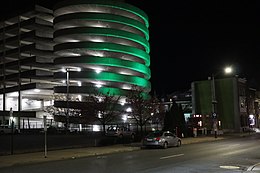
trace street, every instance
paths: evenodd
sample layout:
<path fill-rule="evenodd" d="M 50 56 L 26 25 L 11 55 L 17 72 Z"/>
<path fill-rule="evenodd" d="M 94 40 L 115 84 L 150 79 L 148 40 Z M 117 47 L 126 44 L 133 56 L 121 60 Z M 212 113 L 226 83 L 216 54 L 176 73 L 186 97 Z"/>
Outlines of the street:
<path fill-rule="evenodd" d="M 84 173 L 88 172 L 95 173 L 115 173 L 119 172 L 130 173 L 136 172 L 141 173 L 187 173 L 191 172 L 194 173 L 224 172 L 222 173 L 241 172 L 246 171 L 248 167 L 260 162 L 260 145 L 259 147 L 260 137 L 259 133 L 255 135 L 237 138 L 228 139 L 216 141 L 199 143 L 184 145 L 180 147 L 174 147 L 166 149 L 144 149 L 136 151 L 127 152 L 87 157 L 85 158 L 73 158 L 64 160 L 41 163 L 35 164 L 17 165 L 10 167 L 0 169 L 0 173 L 23 173 L 27 172 L 40 173 L 53 173 L 51 172 L 60 173 L 72 173 L 70 172 Z"/>

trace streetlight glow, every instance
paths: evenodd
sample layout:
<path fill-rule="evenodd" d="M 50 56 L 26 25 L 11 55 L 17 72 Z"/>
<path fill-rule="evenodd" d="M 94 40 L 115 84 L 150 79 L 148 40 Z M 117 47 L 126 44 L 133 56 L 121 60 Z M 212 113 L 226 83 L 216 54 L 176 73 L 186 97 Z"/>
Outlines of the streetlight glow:
<path fill-rule="evenodd" d="M 225 73 L 228 74 L 232 73 L 232 68 L 230 67 L 226 67 L 225 69 Z"/>

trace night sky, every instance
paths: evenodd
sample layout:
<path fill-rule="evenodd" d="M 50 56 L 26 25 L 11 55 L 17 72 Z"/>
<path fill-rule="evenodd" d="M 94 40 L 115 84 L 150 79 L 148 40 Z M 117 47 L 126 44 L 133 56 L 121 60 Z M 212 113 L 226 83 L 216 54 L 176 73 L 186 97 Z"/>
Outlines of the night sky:
<path fill-rule="evenodd" d="M 249 0 L 222 0 L 207 0 L 202 1 L 182 0 L 177 1 L 163 0 L 158 1 L 152 0 L 125 0 L 129 3 L 138 7 L 147 13 L 149 17 L 150 27 L 149 26 L 151 50 L 150 54 L 151 58 L 151 65 L 152 79 L 151 77 L 152 88 L 158 95 L 169 94 L 176 91 L 184 91 L 190 89 L 191 81 L 201 80 L 205 80 L 213 73 L 220 72 L 226 65 L 232 65 L 235 70 L 235 74 L 241 77 L 245 77 L 252 87 L 259 89 L 260 81 L 260 53 L 259 49 L 260 27 L 260 17 L 259 13 L 260 2 Z M 17 10 L 30 3 L 37 2 L 50 8 L 57 0 L 9 0 L 7 5 L 1 5 L 1 17 L 13 10 Z M 224 77 L 220 75 L 217 77 Z"/>
<path fill-rule="evenodd" d="M 152 72 L 152 84 L 157 93 L 162 94 L 167 94 L 176 91 L 188 90 L 192 81 L 199 80 L 205 80 L 213 73 L 217 73 L 222 71 L 225 66 L 231 65 L 234 69 L 237 76 L 246 78 L 252 87 L 257 88 L 259 84 L 260 75 L 259 70 L 260 70 L 259 43 L 260 29 L 259 24 L 260 20 L 259 11 L 260 3 L 256 4 L 256 1 L 238 1 L 222 0 L 197 1 L 187 0 L 175 1 L 163 0 L 150 2 L 143 0 L 141 4 L 138 0 L 131 2 L 145 11 L 150 17 L 151 68 Z M 219 73 L 219 78 L 224 77 L 224 74 Z"/>

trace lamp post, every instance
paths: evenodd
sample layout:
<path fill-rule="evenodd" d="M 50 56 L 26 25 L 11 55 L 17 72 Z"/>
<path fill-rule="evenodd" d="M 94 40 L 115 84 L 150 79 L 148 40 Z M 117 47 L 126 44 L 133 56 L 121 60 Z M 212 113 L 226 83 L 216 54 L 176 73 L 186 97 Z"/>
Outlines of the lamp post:
<path fill-rule="evenodd" d="M 216 95 L 215 91 L 216 93 L 215 86 L 215 76 L 213 73 L 212 75 L 211 85 L 212 89 L 212 111 L 213 125 L 214 135 L 216 139 L 217 137 L 217 133 L 218 129 L 217 122 L 217 111 L 216 113 L 217 107 L 216 108 L 217 104 Z"/>
<path fill-rule="evenodd" d="M 66 116 L 66 132 L 69 132 L 70 123 L 69 118 L 70 118 L 69 115 L 70 117 L 69 102 L 69 97 L 70 89 L 69 91 L 70 85 L 70 72 L 73 72 L 71 73 L 75 72 L 76 69 L 79 73 L 81 70 L 81 68 L 67 68 L 65 69 L 66 70 L 62 69 L 63 72 L 66 72 L 66 114 L 65 112 Z M 81 83 L 80 84 L 81 86 Z"/>
<path fill-rule="evenodd" d="M 13 144 L 14 130 L 14 122 L 13 111 L 11 107 L 10 110 L 10 114 L 11 128 L 11 150 L 10 148 L 11 152 L 11 155 L 13 155 Z"/>
<path fill-rule="evenodd" d="M 69 70 L 70 69 L 66 68 L 66 109 L 67 107 L 66 114 L 66 132 L 68 132 L 69 128 Z"/>
<path fill-rule="evenodd" d="M 212 99 L 212 115 L 213 123 L 214 137 L 217 138 L 218 128 L 218 119 L 217 102 L 218 104 L 216 97 L 215 79 L 215 77 L 216 77 L 218 73 L 216 74 L 212 74 L 211 82 L 211 86 L 212 90 L 211 89 Z M 229 74 L 232 73 L 232 68 L 230 67 L 226 67 L 224 70 L 225 74 Z"/>

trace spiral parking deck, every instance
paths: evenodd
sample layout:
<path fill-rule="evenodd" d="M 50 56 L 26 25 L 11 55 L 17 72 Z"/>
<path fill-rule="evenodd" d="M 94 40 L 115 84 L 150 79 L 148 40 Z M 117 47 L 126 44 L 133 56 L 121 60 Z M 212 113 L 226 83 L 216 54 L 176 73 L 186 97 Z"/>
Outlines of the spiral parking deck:
<path fill-rule="evenodd" d="M 54 11 L 54 30 L 54 40 L 57 44 L 54 48 L 55 54 L 59 55 L 55 60 L 55 65 L 61 69 L 66 69 L 69 74 L 69 89 L 70 93 L 90 93 L 92 89 L 98 87 L 100 91 L 117 95 L 126 95 L 135 85 L 148 94 L 151 89 L 151 85 L 149 81 L 151 74 L 149 67 L 150 65 L 150 58 L 149 54 L 150 48 L 149 44 L 148 19 L 147 15 L 141 10 L 124 2 L 112 0 L 91 0 L 87 1 L 81 0 L 71 0 L 62 2 L 56 5 Z M 66 72 L 58 71 L 54 75 L 56 80 L 66 80 Z M 58 86 L 53 89 L 58 93 L 66 93 L 66 86 Z"/>

